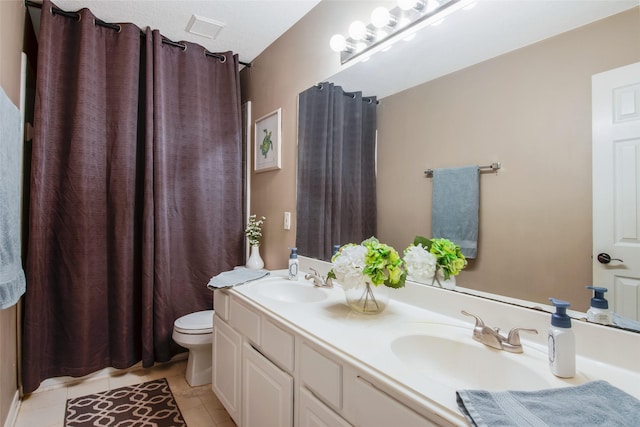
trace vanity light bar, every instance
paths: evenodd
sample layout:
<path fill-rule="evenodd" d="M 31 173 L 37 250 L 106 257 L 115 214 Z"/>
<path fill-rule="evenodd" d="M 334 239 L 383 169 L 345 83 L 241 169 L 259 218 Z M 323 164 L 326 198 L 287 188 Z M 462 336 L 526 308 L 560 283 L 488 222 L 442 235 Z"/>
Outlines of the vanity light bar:
<path fill-rule="evenodd" d="M 495 162 L 489 165 L 480 166 L 477 168 L 481 171 L 486 170 L 495 171 L 497 172 L 501 167 L 501 163 L 499 162 Z M 424 171 L 426 177 L 433 177 L 433 174 L 434 170 L 432 169 L 428 169 Z"/>
<path fill-rule="evenodd" d="M 350 25 L 347 37 L 339 34 L 332 36 L 329 43 L 332 50 L 340 53 L 341 65 L 354 59 L 379 50 L 385 50 L 398 40 L 406 39 L 425 26 L 438 23 L 451 13 L 459 9 L 467 7 L 477 0 L 398 0 L 398 6 L 384 13 L 383 8 L 377 8 L 373 11 L 370 24 L 365 24 L 360 21 L 355 21 Z"/>

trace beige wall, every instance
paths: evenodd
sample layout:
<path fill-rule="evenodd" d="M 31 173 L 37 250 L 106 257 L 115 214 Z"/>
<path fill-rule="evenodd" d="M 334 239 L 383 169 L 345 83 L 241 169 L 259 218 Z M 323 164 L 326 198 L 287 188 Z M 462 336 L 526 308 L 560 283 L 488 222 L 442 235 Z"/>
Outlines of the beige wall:
<path fill-rule="evenodd" d="M 22 0 L 1 0 L 0 5 L 0 85 L 15 104 L 19 107 L 20 93 L 21 55 L 23 42 L 24 16 L 25 11 Z M 3 425 L 8 415 L 11 403 L 17 390 L 17 310 L 16 306 L 0 311 L 0 424 Z"/>
<path fill-rule="evenodd" d="M 583 286 L 591 284 L 591 134 L 590 79 L 593 74 L 640 60 L 640 8 L 627 12 L 485 62 L 382 100 L 379 109 L 379 238 L 401 250 L 418 234 L 430 236 L 431 181 L 423 176 L 423 169 L 500 161 L 504 164 L 498 175 L 482 174 L 481 182 L 480 255 L 459 278 L 460 285 L 542 302 L 551 296 L 575 301 L 574 308 L 586 311 L 589 299 Z M 243 97 L 253 102 L 254 119 L 282 106 L 283 110 L 283 168 L 277 171 L 252 175 L 252 212 L 267 216 L 262 252 L 268 268 L 285 268 L 289 246 L 295 245 L 295 220 L 291 231 L 282 230 L 283 211 L 295 212 L 296 98 L 299 92 L 337 72 L 337 56 L 328 49 L 327 41 L 332 34 L 343 31 L 355 15 L 372 7 L 361 2 L 323 1 L 300 22 L 259 56 L 251 69 L 243 71 Z"/>

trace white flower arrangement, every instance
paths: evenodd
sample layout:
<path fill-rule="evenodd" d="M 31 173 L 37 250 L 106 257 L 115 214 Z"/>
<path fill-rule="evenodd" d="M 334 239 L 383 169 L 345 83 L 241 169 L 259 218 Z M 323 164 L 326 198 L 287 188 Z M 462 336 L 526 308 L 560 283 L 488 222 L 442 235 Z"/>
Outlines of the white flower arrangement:
<path fill-rule="evenodd" d="M 404 259 L 408 272 L 407 279 L 410 280 L 425 283 L 433 279 L 437 268 L 437 258 L 434 254 L 430 253 L 428 249 L 422 246 L 422 244 L 412 245 L 405 249 L 404 254 Z"/>
<path fill-rule="evenodd" d="M 251 246 L 260 245 L 260 241 L 262 236 L 261 228 L 266 218 L 263 216 L 258 220 L 255 214 L 250 215 L 247 227 L 245 230 L 245 234 L 247 237 Z"/>
<path fill-rule="evenodd" d="M 368 250 L 363 245 L 347 244 L 341 248 L 340 255 L 333 258 L 332 265 L 332 270 L 335 275 L 336 280 L 341 284 L 344 289 L 349 289 L 357 286 L 366 284 L 368 277 L 364 274 L 365 262 L 365 257 Z"/>
<path fill-rule="evenodd" d="M 374 236 L 357 245 L 352 243 L 342 246 L 332 259 L 332 269 L 327 277 L 334 278 L 347 290 L 359 286 L 364 286 L 368 283 L 374 286 L 383 285 L 392 288 L 404 288 L 406 277 L 406 270 L 403 261 L 395 249 L 378 241 Z"/>
<path fill-rule="evenodd" d="M 458 275 L 467 265 L 467 261 L 461 251 L 459 246 L 447 239 L 439 238 L 427 239 L 421 236 L 416 236 L 413 244 L 406 248 L 404 252 L 404 258 L 407 269 L 408 279 L 425 283 L 431 280 L 433 285 L 436 281 L 441 287 L 440 279 L 447 280 L 454 276 Z"/>

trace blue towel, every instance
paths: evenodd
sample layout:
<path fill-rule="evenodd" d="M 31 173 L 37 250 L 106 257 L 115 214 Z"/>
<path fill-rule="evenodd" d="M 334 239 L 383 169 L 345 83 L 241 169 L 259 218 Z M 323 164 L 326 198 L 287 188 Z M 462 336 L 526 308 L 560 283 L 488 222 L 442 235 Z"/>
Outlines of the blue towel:
<path fill-rule="evenodd" d="M 458 406 L 472 426 L 536 427 L 560 426 L 565 427 L 589 427 L 593 426 L 610 427 L 623 427 L 640 426 L 640 401 L 632 396 L 604 381 L 599 380 L 577 386 L 536 391 L 506 391 L 494 392 L 478 390 L 464 390 L 456 392 Z"/>
<path fill-rule="evenodd" d="M 19 111 L 0 87 L 0 309 L 4 309 L 14 305 L 25 291 L 26 284 L 24 272 L 22 267 L 20 233 L 21 180 L 22 150 L 22 119 Z"/>
<path fill-rule="evenodd" d="M 467 258 L 477 258 L 477 249 L 479 214 L 479 166 L 474 166 L 446 169 L 437 169 L 433 171 L 432 220 L 432 237 L 437 238 L 446 238 L 460 246 L 462 254 Z"/>
<path fill-rule="evenodd" d="M 237 267 L 233 270 L 223 272 L 211 278 L 207 285 L 208 288 L 212 290 L 223 288 L 228 288 L 241 285 L 267 276 L 271 273 L 266 270 L 260 270 L 250 269 L 243 267 Z"/>

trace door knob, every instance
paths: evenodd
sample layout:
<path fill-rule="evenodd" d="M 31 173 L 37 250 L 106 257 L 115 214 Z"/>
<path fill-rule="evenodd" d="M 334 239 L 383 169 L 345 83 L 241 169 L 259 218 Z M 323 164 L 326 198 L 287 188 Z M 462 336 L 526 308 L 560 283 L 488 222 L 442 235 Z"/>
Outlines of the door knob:
<path fill-rule="evenodd" d="M 615 261 L 624 262 L 623 260 L 615 258 L 611 258 L 609 254 L 605 253 L 599 253 L 597 256 L 597 260 L 602 264 L 608 264 L 612 261 Z"/>

